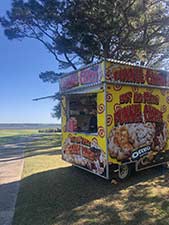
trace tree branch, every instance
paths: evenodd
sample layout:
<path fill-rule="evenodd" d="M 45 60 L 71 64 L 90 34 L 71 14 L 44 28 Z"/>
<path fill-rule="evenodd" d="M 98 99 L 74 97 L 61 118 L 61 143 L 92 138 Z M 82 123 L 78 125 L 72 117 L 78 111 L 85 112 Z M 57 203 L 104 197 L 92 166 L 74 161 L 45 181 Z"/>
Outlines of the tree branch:
<path fill-rule="evenodd" d="M 64 53 L 64 55 L 69 64 L 71 65 L 74 70 L 78 69 L 76 67 L 71 61 L 68 57 L 66 53 Z"/>

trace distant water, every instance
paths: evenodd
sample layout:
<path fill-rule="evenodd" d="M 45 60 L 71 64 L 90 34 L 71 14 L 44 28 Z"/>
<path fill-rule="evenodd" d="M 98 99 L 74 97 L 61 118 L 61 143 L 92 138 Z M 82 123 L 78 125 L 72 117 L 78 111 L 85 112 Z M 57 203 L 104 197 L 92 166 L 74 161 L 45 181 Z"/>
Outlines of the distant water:
<path fill-rule="evenodd" d="M 44 123 L 46 124 L 40 123 L 0 123 L 0 127 L 1 131 L 3 129 L 40 129 L 51 128 L 55 129 L 57 128 L 61 128 L 61 124 L 48 124 Z"/>

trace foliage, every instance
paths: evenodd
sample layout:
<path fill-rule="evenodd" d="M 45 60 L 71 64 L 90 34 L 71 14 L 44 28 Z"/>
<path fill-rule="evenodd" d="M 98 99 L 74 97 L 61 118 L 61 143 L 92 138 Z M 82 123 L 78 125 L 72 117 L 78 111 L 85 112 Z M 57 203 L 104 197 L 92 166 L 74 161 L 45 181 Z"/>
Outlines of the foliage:
<path fill-rule="evenodd" d="M 59 103 L 55 105 L 53 109 L 53 113 L 52 114 L 51 113 L 52 117 L 56 117 L 56 118 L 60 119 L 61 115 L 61 102 L 62 104 L 60 93 L 55 93 L 53 100 L 58 102 Z"/>
<path fill-rule="evenodd" d="M 77 0 L 13 0 L 11 10 L 7 12 L 6 17 L 1 17 L 0 22 L 4 28 L 6 36 L 10 39 L 19 39 L 28 38 L 35 39 L 41 42 L 55 58 L 59 65 L 59 69 L 66 69 L 70 67 L 76 69 L 81 65 L 87 64 L 102 58 L 112 58 L 125 61 L 136 62 L 146 65 L 162 67 L 167 64 L 169 52 L 169 0 L 94 0 L 96 1 L 88 0 L 83 1 Z M 60 73 L 48 71 L 39 75 L 45 81 L 55 82 Z"/>
<path fill-rule="evenodd" d="M 168 13 L 169 7 L 169 2 L 165 0 L 122 0 L 98 0 L 94 1 L 90 0 L 83 1 L 75 0 L 13 0 L 11 11 L 7 11 L 7 18 L 1 18 L 1 23 L 5 30 L 6 36 L 10 39 L 18 38 L 16 39 L 30 38 L 37 39 L 46 47 L 59 63 L 60 68 L 67 68 L 71 66 L 75 70 L 78 63 L 85 64 L 90 63 L 97 59 L 108 57 L 128 61 L 145 61 L 146 64 L 154 64 L 166 58 L 168 53 L 167 49 L 168 45 L 169 23 L 169 17 Z"/>
<path fill-rule="evenodd" d="M 44 71 L 46 72 L 41 72 L 39 75 L 40 79 L 44 80 L 43 81 L 43 82 L 47 82 L 56 83 L 58 81 L 58 77 L 62 75 L 62 73 L 56 73 L 53 71 Z"/>

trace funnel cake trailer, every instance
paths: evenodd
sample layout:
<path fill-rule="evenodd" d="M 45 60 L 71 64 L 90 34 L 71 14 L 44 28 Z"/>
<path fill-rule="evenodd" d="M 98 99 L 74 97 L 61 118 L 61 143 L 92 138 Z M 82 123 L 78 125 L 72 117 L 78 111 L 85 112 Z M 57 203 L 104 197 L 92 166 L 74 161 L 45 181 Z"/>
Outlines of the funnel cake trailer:
<path fill-rule="evenodd" d="M 168 138 L 169 116 L 169 76 L 168 72 L 131 64 L 112 60 L 108 60 L 90 65 L 72 73 L 65 75 L 60 78 L 60 86 L 62 113 L 62 159 L 83 169 L 107 179 L 111 178 L 115 172 L 119 179 L 126 179 L 130 174 L 132 167 L 137 171 L 163 164 L 169 162 L 169 142 Z M 94 123 L 94 128 L 90 127 L 92 119 Z"/>

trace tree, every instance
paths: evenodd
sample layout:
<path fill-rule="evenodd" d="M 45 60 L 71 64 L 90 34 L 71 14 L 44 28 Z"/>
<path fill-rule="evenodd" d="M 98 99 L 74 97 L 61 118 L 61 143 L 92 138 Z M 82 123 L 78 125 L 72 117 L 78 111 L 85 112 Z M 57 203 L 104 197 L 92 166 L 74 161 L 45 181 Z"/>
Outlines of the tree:
<path fill-rule="evenodd" d="M 7 12 L 6 17 L 1 17 L 0 21 L 5 30 L 6 36 L 10 39 L 17 39 L 30 38 L 35 39 L 41 42 L 55 58 L 59 65 L 59 69 L 65 69 L 70 67 L 76 69 L 80 66 L 104 58 L 112 58 L 125 61 L 145 63 L 144 65 L 162 66 L 169 60 L 169 0 L 87 0 L 83 1 L 77 0 L 13 0 L 11 10 Z M 41 78 L 45 81 L 55 81 L 59 74 L 49 71 L 45 73 L 41 73 Z"/>

